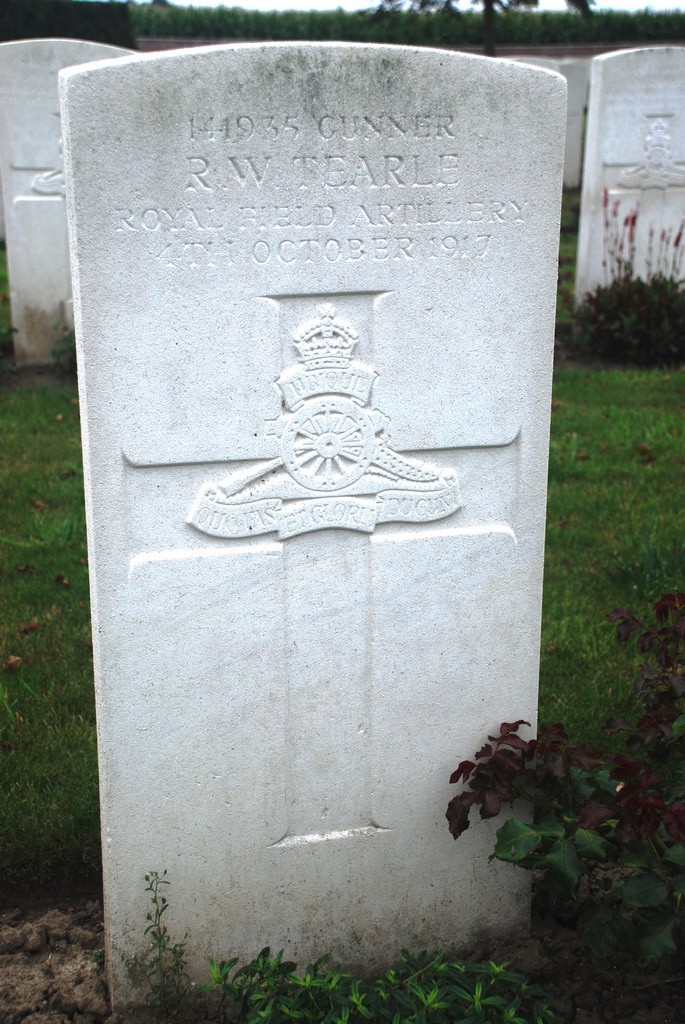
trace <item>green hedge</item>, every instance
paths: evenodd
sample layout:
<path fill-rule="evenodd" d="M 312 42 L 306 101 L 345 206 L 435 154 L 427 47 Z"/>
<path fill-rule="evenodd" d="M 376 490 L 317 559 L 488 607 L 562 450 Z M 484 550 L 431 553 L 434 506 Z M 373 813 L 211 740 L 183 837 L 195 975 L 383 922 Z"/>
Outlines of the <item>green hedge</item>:
<path fill-rule="evenodd" d="M 34 38 L 46 38 L 53 37 L 79 39 L 119 46 L 132 49 L 136 46 L 129 14 L 129 5 L 121 2 L 75 2 L 71 0 L 0 0 L 0 42 Z"/>
<path fill-rule="evenodd" d="M 137 36 L 213 39 L 287 40 L 299 39 L 405 43 L 413 45 L 481 46 L 483 34 L 481 15 L 468 11 L 436 14 L 408 12 L 381 14 L 374 11 L 347 13 L 339 9 L 331 11 L 289 11 L 264 13 L 233 7 L 210 9 L 175 7 L 155 7 L 147 5 L 130 5 L 132 23 Z M 685 41 L 685 12 L 647 13 L 601 12 L 586 18 L 576 13 L 512 12 L 496 17 L 496 40 L 498 45 L 530 45 L 674 42 Z"/>

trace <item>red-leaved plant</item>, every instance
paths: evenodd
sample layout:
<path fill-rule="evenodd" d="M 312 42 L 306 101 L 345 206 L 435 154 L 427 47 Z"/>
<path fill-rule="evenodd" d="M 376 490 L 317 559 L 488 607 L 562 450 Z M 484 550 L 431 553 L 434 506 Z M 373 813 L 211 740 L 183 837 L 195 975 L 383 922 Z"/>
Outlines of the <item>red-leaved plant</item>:
<path fill-rule="evenodd" d="M 617 623 L 617 637 L 624 641 L 637 634 L 637 649 L 651 659 L 643 664 L 634 696 L 642 710 L 635 726 L 621 718 L 606 723 L 607 734 L 625 733 L 625 754 L 606 754 L 586 744 L 571 743 L 562 724 L 542 727 L 538 738 L 526 739 L 518 734 L 524 720 L 501 724 L 498 736 L 491 736 L 472 760 L 461 761 L 449 780 L 467 787 L 450 801 L 447 812 L 450 830 L 456 840 L 469 826 L 470 809 L 478 806 L 481 818 L 495 817 L 505 805 L 524 800 L 533 805 L 533 824 L 512 817 L 498 831 L 494 858 L 539 871 L 540 883 L 554 900 L 574 899 L 583 875 L 595 876 L 598 865 L 615 865 L 621 870 L 604 873 L 598 885 L 598 908 L 585 919 L 584 935 L 594 955 L 610 954 L 618 945 L 632 949 L 643 961 L 673 953 L 685 934 L 685 715 L 685 593 L 677 591 L 663 596 L 654 605 L 654 621 L 647 621 L 622 608 L 609 617 Z"/>

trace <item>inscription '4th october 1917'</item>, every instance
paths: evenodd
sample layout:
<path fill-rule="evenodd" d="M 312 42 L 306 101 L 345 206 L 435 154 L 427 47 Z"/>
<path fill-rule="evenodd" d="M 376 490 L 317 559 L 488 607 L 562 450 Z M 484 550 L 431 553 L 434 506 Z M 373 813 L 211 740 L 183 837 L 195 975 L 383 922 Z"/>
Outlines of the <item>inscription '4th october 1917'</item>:
<path fill-rule="evenodd" d="M 463 193 L 454 116 L 447 114 L 414 113 L 400 116 L 383 113 L 371 115 L 327 114 L 304 122 L 295 116 L 191 116 L 190 137 L 195 152 L 186 156 L 184 198 L 180 204 L 116 209 L 116 232 L 127 235 L 168 237 L 156 257 L 168 267 L 207 267 L 248 261 L 258 265 L 428 259 L 482 259 L 488 251 L 494 233 L 524 224 L 527 202 L 513 198 L 495 198 Z M 283 186 L 289 198 L 284 205 L 267 201 L 274 187 Z"/>

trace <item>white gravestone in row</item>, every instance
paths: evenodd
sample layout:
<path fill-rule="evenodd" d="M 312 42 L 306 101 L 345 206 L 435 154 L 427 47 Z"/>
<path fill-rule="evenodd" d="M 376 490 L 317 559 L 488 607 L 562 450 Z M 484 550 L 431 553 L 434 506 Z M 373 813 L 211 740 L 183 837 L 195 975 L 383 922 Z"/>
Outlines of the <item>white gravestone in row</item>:
<path fill-rule="evenodd" d="M 525 55 L 513 59 L 517 62 L 522 62 L 556 72 L 566 77 L 568 90 L 563 183 L 566 188 L 574 189 L 580 187 L 583 147 L 585 110 L 587 103 L 589 68 L 589 59 L 571 59 L 557 60 Z"/>
<path fill-rule="evenodd" d="M 590 92 L 577 259 L 576 296 L 578 301 L 598 286 L 611 283 L 611 261 L 620 255 L 625 261 L 632 243 L 635 249 L 634 274 L 643 278 L 670 263 L 674 244 L 685 215 L 685 48 L 663 47 L 622 51 L 595 58 L 591 63 Z M 637 214 L 632 230 L 625 222 Z"/>
<path fill-rule="evenodd" d="M 69 325 L 71 293 L 57 76 L 60 69 L 89 61 L 110 58 L 130 52 L 117 47 L 83 41 L 63 39 L 37 39 L 0 44 L 0 174 L 4 201 L 6 242 L 15 355 L 18 364 L 43 363 L 49 361 L 56 340 Z"/>
<path fill-rule="evenodd" d="M 565 98 L 564 80 L 547 72 L 460 54 L 382 46 L 276 45 L 213 48 L 109 63 L 61 76 L 88 502 L 109 961 L 115 1002 L 131 998 L 124 959 L 142 945 L 143 872 L 167 868 L 174 886 L 170 926 L 187 938 L 196 977 L 209 955 L 252 957 L 266 943 L 305 964 L 328 949 L 349 967 L 372 970 L 396 958 L 401 947 L 463 947 L 478 934 L 527 927 L 528 893 L 524 875 L 487 861 L 495 830 L 484 824 L 455 844 L 445 822 L 450 772 L 502 719 L 535 718 L 549 413 Z"/>
<path fill-rule="evenodd" d="M 587 108 L 590 60 L 582 58 L 560 60 L 558 70 L 567 80 L 568 97 L 564 167 L 564 187 L 577 190 L 581 184 L 582 166 L 584 146 L 585 118 Z"/>

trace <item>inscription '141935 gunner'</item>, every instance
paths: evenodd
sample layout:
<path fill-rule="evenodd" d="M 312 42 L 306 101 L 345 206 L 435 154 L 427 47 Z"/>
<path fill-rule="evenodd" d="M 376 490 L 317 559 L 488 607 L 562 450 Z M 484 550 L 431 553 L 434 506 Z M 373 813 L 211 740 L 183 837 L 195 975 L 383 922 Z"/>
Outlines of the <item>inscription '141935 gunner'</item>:
<path fill-rule="evenodd" d="M 375 114 L 345 114 L 329 113 L 305 123 L 295 116 L 255 115 L 238 114 L 230 115 L 196 115 L 190 118 L 190 137 L 192 141 L 229 142 L 243 142 L 253 139 L 297 139 L 306 127 L 324 141 L 342 139 L 346 141 L 392 139 L 436 139 L 456 137 L 454 115 L 438 113 L 393 114 L 383 112 Z"/>

